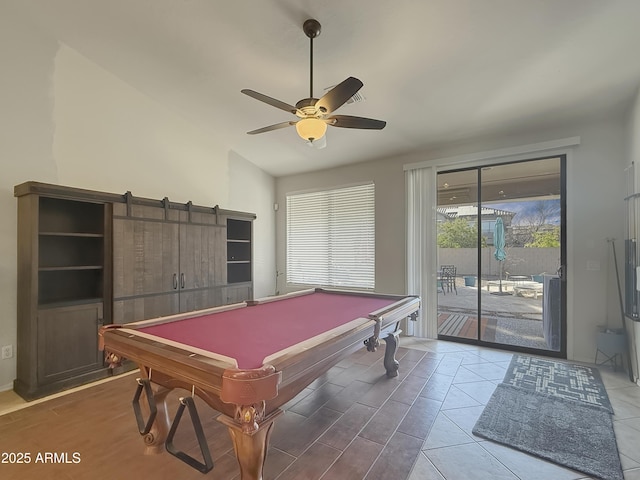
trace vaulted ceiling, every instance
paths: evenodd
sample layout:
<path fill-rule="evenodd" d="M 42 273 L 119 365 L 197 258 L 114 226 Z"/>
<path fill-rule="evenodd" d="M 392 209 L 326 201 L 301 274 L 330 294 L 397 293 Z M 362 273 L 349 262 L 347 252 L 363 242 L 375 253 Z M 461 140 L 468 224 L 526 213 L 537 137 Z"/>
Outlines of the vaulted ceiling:
<path fill-rule="evenodd" d="M 640 27 L 640 2 L 636 0 L 324 0 L 15 0 L 38 25 L 118 78 L 179 114 L 232 150 L 275 176 L 428 150 L 449 143 L 485 136 L 547 127 L 589 116 L 623 112 L 640 85 Z M 353 75 L 362 80 L 364 101 L 343 106 L 337 113 L 387 120 L 386 129 L 377 131 L 328 128 L 326 149 L 310 149 L 291 127 L 250 137 L 245 132 L 296 117 L 239 93 L 245 87 L 292 104 L 309 95 L 309 41 L 302 31 L 303 21 L 315 17 L 322 25 L 322 33 L 314 42 L 314 96 L 320 97 L 326 89 Z"/>

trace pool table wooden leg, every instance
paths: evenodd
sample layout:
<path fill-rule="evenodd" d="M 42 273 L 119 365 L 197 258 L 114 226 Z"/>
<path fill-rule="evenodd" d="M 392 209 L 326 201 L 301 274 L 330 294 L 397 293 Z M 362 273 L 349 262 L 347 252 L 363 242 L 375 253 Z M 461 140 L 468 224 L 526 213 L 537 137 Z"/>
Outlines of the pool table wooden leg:
<path fill-rule="evenodd" d="M 162 453 L 165 449 L 165 441 L 169 431 L 171 423 L 168 412 L 167 405 L 167 395 L 173 390 L 152 383 L 157 411 L 157 415 L 149 433 L 143 436 L 144 442 L 146 446 L 144 453 L 146 455 Z M 146 409 L 146 402 L 143 402 Z"/>
<path fill-rule="evenodd" d="M 275 418 L 279 416 L 283 411 L 277 410 L 260 422 L 256 431 L 250 434 L 245 432 L 242 424 L 231 418 L 221 414 L 217 419 L 228 427 L 229 433 L 233 442 L 234 448 L 241 472 L 241 480 L 263 480 L 263 473 L 264 463 L 267 453 L 269 439 L 273 426 Z"/>
<path fill-rule="evenodd" d="M 401 332 L 400 330 L 398 330 L 389 333 L 384 339 L 386 345 L 385 350 L 384 360 L 383 362 L 386 370 L 387 376 L 390 378 L 398 376 L 398 372 L 399 364 L 395 357 L 398 345 L 398 337 Z"/>

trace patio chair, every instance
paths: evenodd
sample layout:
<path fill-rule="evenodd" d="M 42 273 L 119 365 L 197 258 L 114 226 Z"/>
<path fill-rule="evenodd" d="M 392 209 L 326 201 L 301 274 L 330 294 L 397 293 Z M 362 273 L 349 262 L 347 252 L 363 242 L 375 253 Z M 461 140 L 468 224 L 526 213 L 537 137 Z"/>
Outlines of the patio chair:
<path fill-rule="evenodd" d="M 442 265 L 440 271 L 440 276 L 442 284 L 443 292 L 446 290 L 450 292 L 454 290 L 457 296 L 457 289 L 455 281 L 456 277 L 456 265 Z"/>
<path fill-rule="evenodd" d="M 544 283 L 544 276 L 547 274 L 544 272 L 541 273 L 536 275 L 531 275 L 532 282 L 533 281 L 539 283 Z"/>

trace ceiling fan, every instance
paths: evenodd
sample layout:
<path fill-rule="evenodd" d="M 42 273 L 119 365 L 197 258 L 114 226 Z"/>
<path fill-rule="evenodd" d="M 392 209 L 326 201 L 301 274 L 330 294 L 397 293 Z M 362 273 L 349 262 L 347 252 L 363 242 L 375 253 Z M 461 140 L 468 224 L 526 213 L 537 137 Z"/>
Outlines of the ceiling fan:
<path fill-rule="evenodd" d="M 368 118 L 345 115 L 332 115 L 332 113 L 354 96 L 363 85 L 361 81 L 354 77 L 350 77 L 334 87 L 319 99 L 313 97 L 313 39 L 321 34 L 321 24 L 316 19 L 307 19 L 303 25 L 303 31 L 310 40 L 310 89 L 309 98 L 305 98 L 297 102 L 294 106 L 252 90 L 244 88 L 241 92 L 251 97 L 297 116 L 299 120 L 283 122 L 247 132 L 249 135 L 263 133 L 295 125 L 298 135 L 312 145 L 323 138 L 327 129 L 327 125 L 345 128 L 382 130 L 387 122 Z"/>

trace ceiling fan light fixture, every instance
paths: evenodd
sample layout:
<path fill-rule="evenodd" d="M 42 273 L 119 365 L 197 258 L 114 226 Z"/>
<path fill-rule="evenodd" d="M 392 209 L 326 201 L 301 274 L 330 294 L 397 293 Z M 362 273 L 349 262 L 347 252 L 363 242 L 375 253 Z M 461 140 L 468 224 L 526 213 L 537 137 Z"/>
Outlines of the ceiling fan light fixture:
<path fill-rule="evenodd" d="M 306 141 L 312 142 L 320 139 L 325 135 L 327 128 L 327 124 L 323 120 L 316 118 L 303 118 L 296 123 L 296 130 L 299 136 Z"/>

